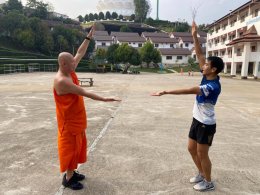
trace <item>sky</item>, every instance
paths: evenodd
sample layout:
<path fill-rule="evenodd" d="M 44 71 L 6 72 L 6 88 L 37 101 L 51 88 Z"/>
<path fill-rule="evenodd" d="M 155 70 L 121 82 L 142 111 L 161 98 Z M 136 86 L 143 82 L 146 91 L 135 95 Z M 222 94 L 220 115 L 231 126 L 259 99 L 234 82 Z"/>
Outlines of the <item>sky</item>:
<path fill-rule="evenodd" d="M 248 2 L 250 0 L 160 0 L 159 12 L 159 18 L 163 20 L 176 21 L 182 21 L 184 20 L 191 24 L 192 18 L 192 8 L 198 8 L 196 20 L 197 24 L 210 24 L 227 14 L 232 10 L 233 10 Z M 49 3 L 53 5 L 55 11 L 69 16 L 74 19 L 79 15 L 85 16 L 86 14 L 93 13 L 97 13 L 96 5 L 97 7 L 98 0 L 75 0 L 71 1 L 65 0 L 42 0 L 45 2 Z M 156 4 L 157 0 L 150 0 L 151 5 L 152 9 L 150 16 L 155 19 L 156 17 Z M 22 0 L 23 4 L 25 5 L 27 0 Z M 4 2 L 6 0 L 0 0 L 0 3 Z"/>

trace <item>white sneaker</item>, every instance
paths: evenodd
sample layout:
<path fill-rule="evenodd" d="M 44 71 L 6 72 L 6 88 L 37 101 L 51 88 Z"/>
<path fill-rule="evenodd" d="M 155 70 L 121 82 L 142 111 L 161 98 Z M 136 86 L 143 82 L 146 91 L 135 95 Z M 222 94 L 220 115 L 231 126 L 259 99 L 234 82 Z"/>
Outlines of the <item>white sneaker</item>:
<path fill-rule="evenodd" d="M 207 182 L 204 178 L 204 180 L 194 186 L 193 188 L 198 191 L 207 191 L 214 190 L 215 188 L 214 184 L 212 183 L 214 182 Z"/>
<path fill-rule="evenodd" d="M 194 177 L 190 178 L 190 183 L 198 183 L 204 180 L 204 178 L 200 173 Z"/>

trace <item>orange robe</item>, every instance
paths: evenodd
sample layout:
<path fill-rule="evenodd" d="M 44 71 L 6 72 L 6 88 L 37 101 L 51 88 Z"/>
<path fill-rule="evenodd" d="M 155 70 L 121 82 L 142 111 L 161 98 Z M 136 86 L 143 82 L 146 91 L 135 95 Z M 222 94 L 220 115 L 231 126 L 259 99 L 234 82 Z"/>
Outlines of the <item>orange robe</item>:
<path fill-rule="evenodd" d="M 54 88 L 54 95 L 56 106 L 56 113 L 58 125 L 58 149 L 60 164 L 60 171 L 64 172 L 67 170 L 73 170 L 77 168 L 78 164 L 86 162 L 87 156 L 86 157 L 87 145 L 87 141 L 85 131 L 87 127 L 87 121 L 86 117 L 87 117 L 85 109 L 83 97 L 78 95 L 71 94 L 62 95 L 58 96 Z M 74 84 L 79 85 L 78 79 L 76 73 L 74 72 L 70 74 Z"/>

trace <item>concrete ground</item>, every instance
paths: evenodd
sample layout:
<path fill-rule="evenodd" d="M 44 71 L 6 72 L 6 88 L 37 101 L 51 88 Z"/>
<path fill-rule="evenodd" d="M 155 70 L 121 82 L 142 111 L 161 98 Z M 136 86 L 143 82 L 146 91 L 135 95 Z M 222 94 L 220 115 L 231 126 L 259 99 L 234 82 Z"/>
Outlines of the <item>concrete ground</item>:
<path fill-rule="evenodd" d="M 193 86 L 199 84 L 201 76 L 190 77 L 173 74 L 148 74 L 132 75 L 110 74 L 92 74 L 80 73 L 78 77 L 94 77 L 94 87 L 86 87 L 85 89 L 103 96 L 123 98 L 121 103 L 106 103 L 85 99 L 88 116 L 88 162 L 80 167 L 80 172 L 86 174 L 87 178 L 83 183 L 85 187 L 82 191 L 75 192 L 61 187 L 62 176 L 59 172 L 59 165 L 57 151 L 57 133 L 54 102 L 52 94 L 52 85 L 54 73 L 31 73 L 0 76 L 0 169 L 0 194 L 7 195 L 62 195 L 115 195 L 147 194 L 151 195 L 182 194 L 202 194 L 192 189 L 193 185 L 189 184 L 189 178 L 197 173 L 187 149 L 187 137 L 192 119 L 192 111 L 195 95 L 152 97 L 148 94 L 160 90 Z M 222 78 L 222 93 L 216 106 L 217 124 L 217 130 L 210 153 L 213 165 L 212 176 L 217 189 L 209 194 L 225 194 L 260 194 L 260 82 Z"/>

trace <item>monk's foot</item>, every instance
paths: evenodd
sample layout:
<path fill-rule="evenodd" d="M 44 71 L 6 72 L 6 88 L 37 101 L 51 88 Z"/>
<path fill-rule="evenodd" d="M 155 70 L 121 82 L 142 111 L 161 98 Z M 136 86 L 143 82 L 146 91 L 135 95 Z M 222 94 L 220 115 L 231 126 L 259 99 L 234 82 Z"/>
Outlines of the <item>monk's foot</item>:
<path fill-rule="evenodd" d="M 76 181 L 81 181 L 85 179 L 85 175 L 81 174 L 77 171 L 74 171 L 72 178 Z"/>
<path fill-rule="evenodd" d="M 66 175 L 65 173 L 63 179 L 62 184 L 63 186 L 69 188 L 73 190 L 79 190 L 83 189 L 83 185 L 79 182 L 72 178 L 74 177 L 72 177 L 68 180 L 66 179 Z"/>

